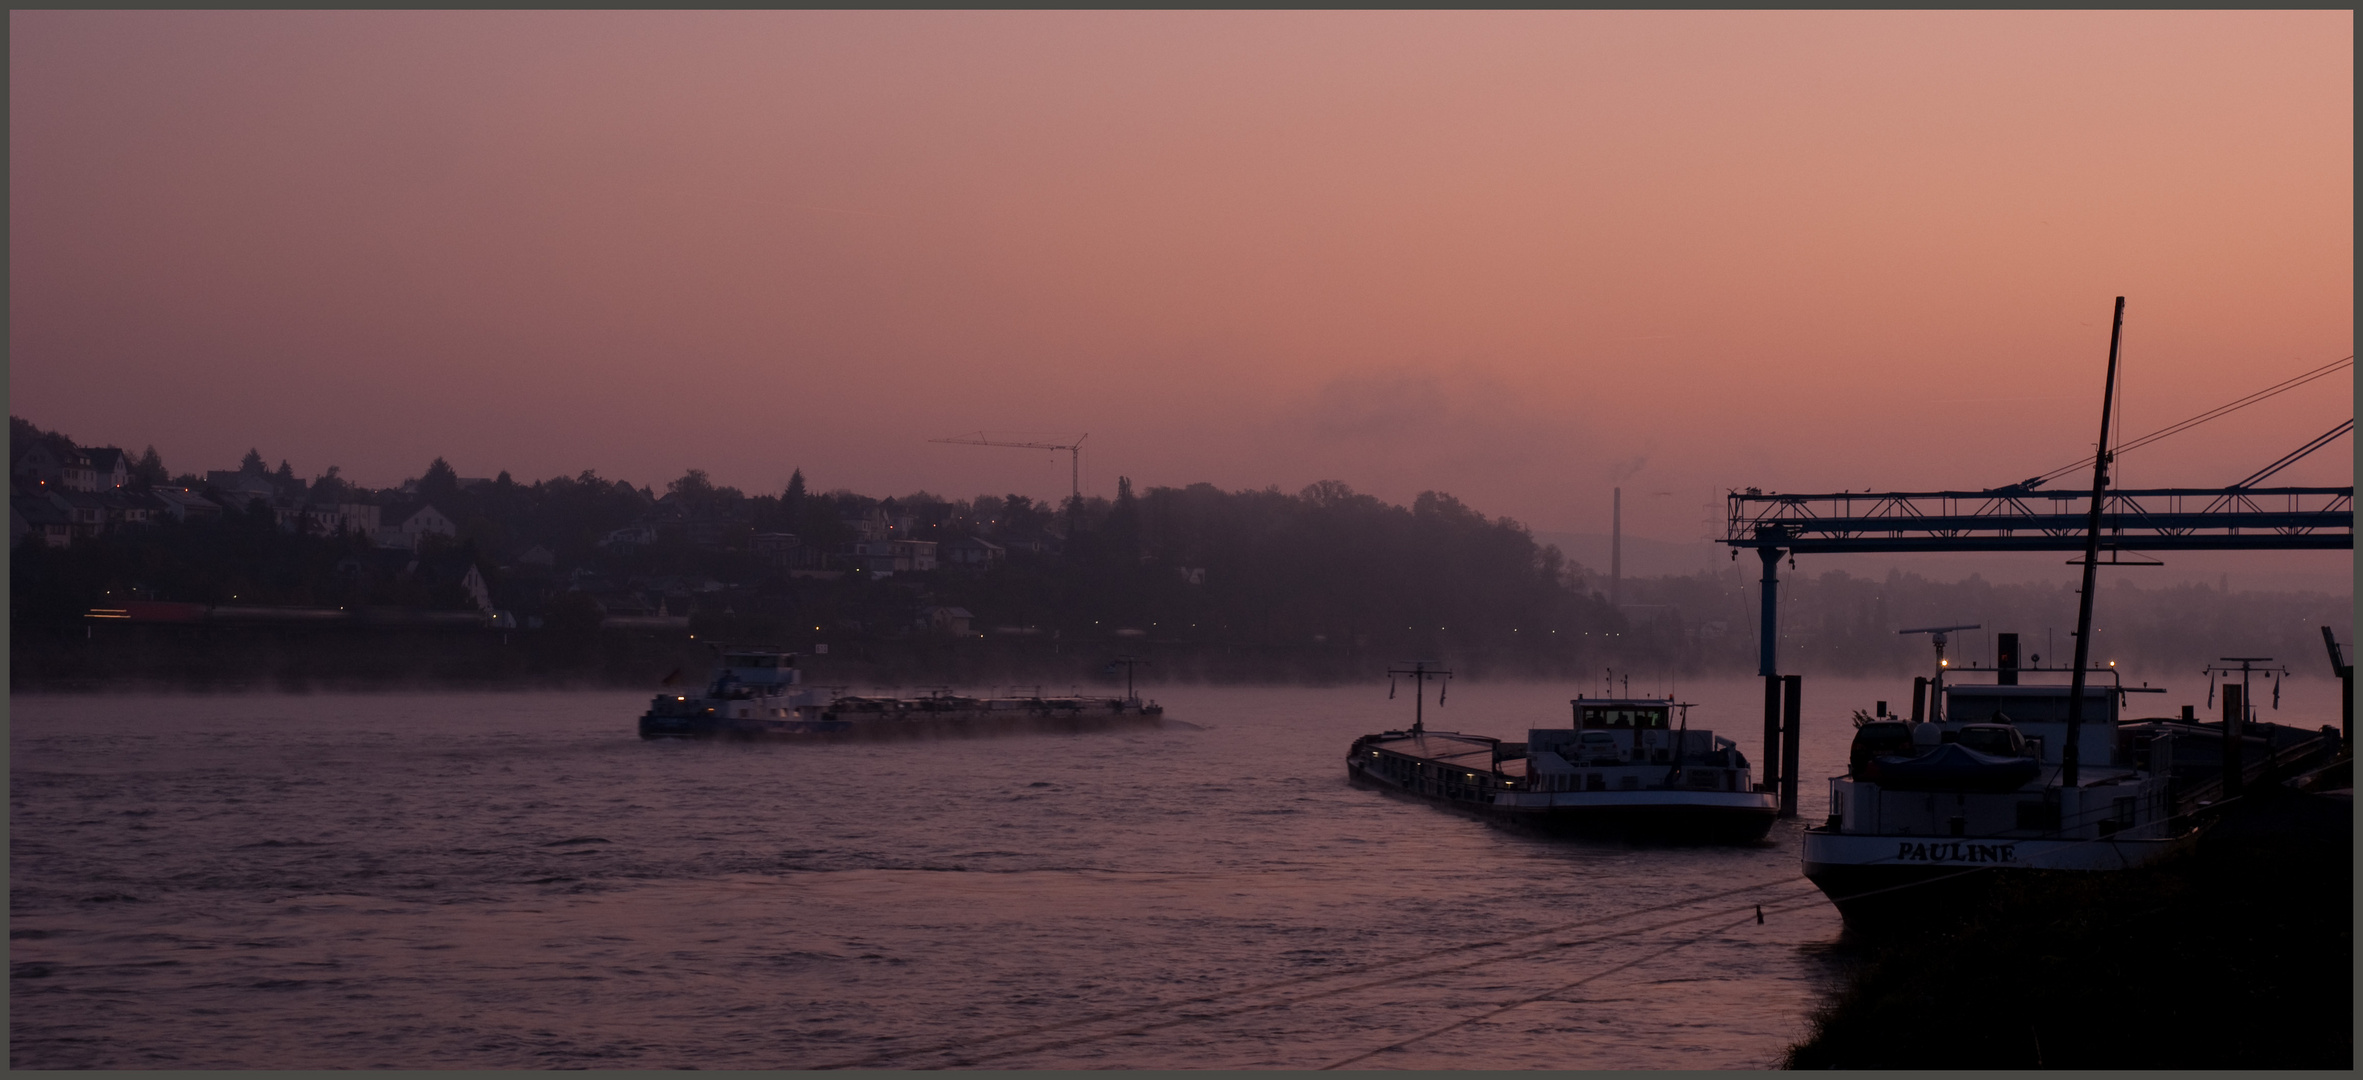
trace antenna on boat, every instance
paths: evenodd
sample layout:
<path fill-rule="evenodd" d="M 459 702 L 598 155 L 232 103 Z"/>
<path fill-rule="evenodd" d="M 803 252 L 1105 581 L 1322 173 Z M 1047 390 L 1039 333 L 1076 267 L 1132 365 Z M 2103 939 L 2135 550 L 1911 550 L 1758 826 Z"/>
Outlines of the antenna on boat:
<path fill-rule="evenodd" d="M 1124 667 L 1126 682 L 1126 701 L 1138 701 L 1134 688 L 1134 668 L 1149 665 L 1150 661 L 1128 654 L 1124 654 L 1111 661 L 1108 666 L 1110 673 L 1118 666 Z"/>
<path fill-rule="evenodd" d="M 1897 631 L 1899 635 L 1922 633 L 1930 634 L 1937 658 L 1937 672 L 1929 690 L 1927 716 L 1930 721 L 1942 720 L 1938 705 L 1944 675 L 1949 666 L 1944 654 L 1949 632 L 1983 628 L 1977 624 L 1904 629 Z M 1920 707 L 1916 703 L 1915 711 Z"/>
<path fill-rule="evenodd" d="M 1983 628 L 1978 624 L 1903 629 L 1896 632 L 1900 635 L 1926 633 L 1932 635 L 1932 643 L 1935 649 L 1939 670 L 1949 667 L 1945 657 L 1945 649 L 1948 642 L 1947 634 L 1956 631 Z"/>
<path fill-rule="evenodd" d="M 1447 690 L 1445 685 L 1454 673 L 1437 666 L 1438 661 L 1418 661 L 1398 662 L 1398 666 L 1390 667 L 1390 700 L 1394 694 L 1394 679 L 1399 676 L 1410 677 L 1415 680 L 1415 722 L 1411 731 L 1417 733 L 1424 733 L 1424 686 L 1426 679 L 1435 678 L 1440 681 L 1439 706 L 1443 704 Z"/>

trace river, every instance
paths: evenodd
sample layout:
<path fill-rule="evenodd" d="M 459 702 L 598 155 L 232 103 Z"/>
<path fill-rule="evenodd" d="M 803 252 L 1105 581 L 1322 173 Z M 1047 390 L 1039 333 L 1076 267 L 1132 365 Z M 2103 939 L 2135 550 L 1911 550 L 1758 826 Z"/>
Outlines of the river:
<path fill-rule="evenodd" d="M 11 703 L 11 1066 L 22 1068 L 742 1068 L 889 1067 L 1563 1068 L 1756 1067 L 1774 1063 L 1838 973 L 1838 917 L 1797 875 L 1797 828 L 1823 815 L 1821 778 L 1842 769 L 1851 709 L 1909 695 L 1894 683 L 1807 679 L 1802 813 L 1754 847 L 1651 848 L 1527 835 L 1345 782 L 1341 759 L 1355 735 L 1408 722 L 1409 702 L 1381 688 L 1158 688 L 1175 724 L 1159 730 L 833 746 L 640 741 L 632 729 L 646 696 L 630 693 L 15 697 Z M 1567 721 L 1567 684 L 1461 684 L 1427 714 L 1430 727 L 1507 736 Z M 1692 718 L 1760 752 L 1760 681 L 1735 678 L 1676 687 Z"/>

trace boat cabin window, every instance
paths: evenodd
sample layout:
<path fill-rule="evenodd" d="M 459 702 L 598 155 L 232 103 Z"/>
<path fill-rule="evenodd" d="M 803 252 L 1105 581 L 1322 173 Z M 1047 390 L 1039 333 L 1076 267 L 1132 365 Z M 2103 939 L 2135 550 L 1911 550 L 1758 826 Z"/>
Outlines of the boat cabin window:
<path fill-rule="evenodd" d="M 723 666 L 737 668 L 754 668 L 771 669 L 781 666 L 781 657 L 777 655 L 747 654 L 732 654 L 724 657 Z"/>
<path fill-rule="evenodd" d="M 1668 708 L 1661 706 L 1606 705 L 1587 705 L 1580 706 L 1581 727 L 1588 729 L 1664 729 L 1668 727 L 1667 718 Z"/>

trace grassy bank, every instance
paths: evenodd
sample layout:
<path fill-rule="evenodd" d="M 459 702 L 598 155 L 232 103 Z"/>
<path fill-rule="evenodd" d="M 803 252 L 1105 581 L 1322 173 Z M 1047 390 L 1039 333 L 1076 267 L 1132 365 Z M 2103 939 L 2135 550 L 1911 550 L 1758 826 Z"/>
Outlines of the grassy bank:
<path fill-rule="evenodd" d="M 2351 802 L 2280 792 L 2257 799 L 2189 854 L 2127 873 L 2033 877 L 2003 881 L 1966 917 L 1931 914 L 1925 929 L 1862 944 L 1853 976 L 1816 1016 L 1812 1036 L 1789 1052 L 1790 1068 L 2122 1068 L 2155 1069 L 2351 1068 L 2353 1063 L 2353 908 Z"/>

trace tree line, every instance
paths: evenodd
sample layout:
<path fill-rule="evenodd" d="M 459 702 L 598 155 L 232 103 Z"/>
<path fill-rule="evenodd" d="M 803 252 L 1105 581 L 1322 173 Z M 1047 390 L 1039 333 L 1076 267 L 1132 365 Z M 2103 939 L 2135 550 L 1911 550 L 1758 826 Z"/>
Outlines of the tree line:
<path fill-rule="evenodd" d="M 1519 521 L 1484 515 L 1445 492 L 1425 492 L 1401 506 L 1326 480 L 1296 491 L 1117 485 L 1116 494 L 1058 504 L 1017 495 L 871 497 L 846 489 L 813 491 L 799 469 L 779 492 L 746 493 L 691 469 L 659 491 L 587 472 L 542 480 L 465 482 L 440 458 L 415 479 L 381 491 L 354 486 L 332 467 L 306 482 L 284 461 L 269 474 L 289 501 L 373 501 L 393 520 L 429 504 L 456 523 L 456 537 L 429 537 L 419 551 L 384 552 L 366 535 L 294 532 L 260 499 L 218 517 L 111 531 L 59 549 L 20 545 L 11 563 L 13 628 L 72 630 L 88 610 L 123 598 L 307 606 L 469 607 L 458 577 L 472 566 L 519 625 L 577 634 L 595 633 L 604 610 L 636 602 L 686 616 L 708 633 L 796 648 L 814 641 L 926 637 L 918 613 L 929 607 L 967 608 L 970 632 L 1128 651 L 1223 647 L 1321 659 L 1321 670 L 1344 671 L 1422 657 L 1459 663 L 1471 673 L 1594 674 L 1604 665 L 1691 674 L 1753 672 L 1757 649 L 1756 585 L 1739 570 L 1626 581 L 1622 608 L 1606 602 L 1604 576 L 1537 542 Z M 2018 631 L 2028 652 L 2068 652 L 2076 598 L 2067 586 L 1932 581 L 1906 572 L 1870 580 L 1838 572 L 1792 577 L 1782 601 L 1780 664 L 1787 671 L 1866 675 L 1916 671 L 1930 662 L 1926 638 L 1896 635 L 1903 626 L 1979 622 L 1986 630 L 1956 637 L 1955 659 L 1985 658 L 1992 631 Z M 2307 659 L 2320 647 L 2318 625 L 2351 626 L 2352 595 L 2223 593 L 2198 586 L 2145 590 L 2120 581 L 2101 598 L 2095 657 L 2148 667 L 2191 667 L 2232 651 Z M 760 534 L 793 534 L 805 552 L 840 557 L 865 535 L 950 543 L 976 537 L 1001 549 L 991 562 L 875 577 L 817 557 L 790 564 L 753 541 Z M 608 543 L 617 530 L 651 525 L 650 543 Z M 141 457 L 146 484 L 164 475 L 153 449 Z M 242 468 L 262 473 L 262 455 L 250 451 Z"/>

